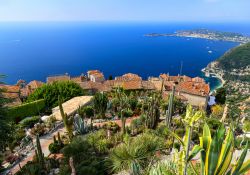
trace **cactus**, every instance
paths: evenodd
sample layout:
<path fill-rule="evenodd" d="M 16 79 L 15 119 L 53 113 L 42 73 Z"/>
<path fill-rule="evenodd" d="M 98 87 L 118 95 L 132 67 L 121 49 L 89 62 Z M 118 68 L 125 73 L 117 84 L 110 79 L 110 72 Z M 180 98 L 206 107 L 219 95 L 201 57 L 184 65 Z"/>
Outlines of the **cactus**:
<path fill-rule="evenodd" d="M 126 130 L 125 129 L 126 122 L 126 119 L 123 114 L 123 110 L 121 110 L 121 115 L 122 129 L 122 134 L 125 134 Z"/>
<path fill-rule="evenodd" d="M 68 117 L 66 113 L 64 113 L 64 112 L 61 99 L 59 95 L 58 98 L 58 102 L 61 115 L 61 116 L 63 120 L 64 125 L 66 129 L 70 142 L 71 141 L 73 137 L 73 117 Z"/>
<path fill-rule="evenodd" d="M 145 113 L 146 115 L 145 126 L 150 129 L 155 129 L 159 121 L 160 114 L 159 105 L 159 101 L 155 94 L 151 100 L 150 100 L 148 104 L 148 108 Z"/>
<path fill-rule="evenodd" d="M 35 151 L 37 159 L 40 165 L 44 168 L 45 168 L 45 165 L 44 154 L 43 154 L 40 142 L 39 135 L 36 135 L 36 150 Z"/>
<path fill-rule="evenodd" d="M 166 124 L 169 128 L 171 125 L 172 118 L 173 108 L 173 104 L 175 92 L 175 86 L 173 86 L 172 93 L 170 95 L 169 101 L 168 110 L 166 118 Z"/>
<path fill-rule="evenodd" d="M 58 131 L 57 135 L 58 139 L 58 143 L 61 145 L 63 145 L 63 143 L 61 139 L 60 133 Z"/>
<path fill-rule="evenodd" d="M 76 116 L 75 115 L 74 122 L 74 127 L 75 131 L 79 134 L 84 134 L 88 132 L 88 128 L 86 124 L 84 123 L 84 119 L 80 118 L 82 117 Z"/>

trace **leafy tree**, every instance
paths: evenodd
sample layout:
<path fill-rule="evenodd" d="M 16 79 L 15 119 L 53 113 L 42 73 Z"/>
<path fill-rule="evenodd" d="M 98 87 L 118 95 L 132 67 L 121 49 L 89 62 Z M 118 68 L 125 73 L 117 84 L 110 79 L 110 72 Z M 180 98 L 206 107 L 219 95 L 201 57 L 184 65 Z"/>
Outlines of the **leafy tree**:
<path fill-rule="evenodd" d="M 215 99 L 216 103 L 221 104 L 225 104 L 226 98 L 226 89 L 222 87 L 222 88 L 217 89 L 216 92 Z"/>
<path fill-rule="evenodd" d="M 60 95 L 62 102 L 69 100 L 74 97 L 84 95 L 84 92 L 82 88 L 77 84 L 71 81 L 59 81 L 51 84 L 46 84 L 37 89 L 28 97 L 27 102 L 30 102 L 35 101 L 40 99 L 44 99 L 47 107 L 50 108 L 52 108 L 58 106 L 58 96 Z"/>

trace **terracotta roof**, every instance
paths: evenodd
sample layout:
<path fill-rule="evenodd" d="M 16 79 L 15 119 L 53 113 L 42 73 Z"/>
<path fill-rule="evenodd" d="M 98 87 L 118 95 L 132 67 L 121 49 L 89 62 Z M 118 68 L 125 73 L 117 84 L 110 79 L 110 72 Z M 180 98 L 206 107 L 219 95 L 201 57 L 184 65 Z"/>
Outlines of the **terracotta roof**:
<path fill-rule="evenodd" d="M 95 73 L 92 73 L 91 76 L 93 76 L 97 78 L 104 78 L 104 77 L 103 73 L 99 72 Z"/>
<path fill-rule="evenodd" d="M 185 75 L 181 76 L 170 76 L 167 74 L 162 74 L 161 73 L 160 78 L 165 80 L 168 81 L 173 81 L 177 82 L 182 81 L 192 81 L 192 78 Z"/>
<path fill-rule="evenodd" d="M 160 76 L 158 76 L 162 79 L 167 80 L 169 79 L 169 75 L 164 73 L 165 74 L 160 74 Z"/>
<path fill-rule="evenodd" d="M 43 84 L 44 86 L 44 83 L 40 81 L 34 80 L 27 84 L 27 86 L 28 86 L 33 90 L 34 90 L 42 86 Z"/>
<path fill-rule="evenodd" d="M 0 89 L 4 89 L 4 92 L 5 90 L 7 94 L 7 92 L 10 93 L 19 93 L 20 89 L 21 88 L 17 85 L 10 85 L 0 84 Z"/>
<path fill-rule="evenodd" d="M 20 89 L 20 92 L 22 97 L 26 97 L 32 93 L 35 91 L 33 90 L 35 90 L 43 85 L 44 85 L 44 83 L 40 81 L 34 80 L 32 81 L 24 87 Z"/>
<path fill-rule="evenodd" d="M 209 85 L 205 83 L 189 82 L 180 82 L 177 86 L 176 88 L 177 90 L 178 91 L 191 94 L 196 95 L 205 96 L 209 95 L 210 89 Z"/>
<path fill-rule="evenodd" d="M 0 84 L 0 89 L 2 89 L 5 91 L 2 93 L 2 97 L 4 98 L 11 99 L 11 101 L 5 105 L 8 106 L 13 106 L 18 105 L 22 103 L 20 97 L 20 87 L 16 85 L 8 85 Z"/>
<path fill-rule="evenodd" d="M 98 82 L 86 81 L 87 82 L 82 82 L 78 84 L 80 85 L 82 89 L 87 90 L 92 90 L 100 92 L 105 92 L 110 91 L 112 90 L 111 86 L 109 86 L 106 84 Z"/>
<path fill-rule="evenodd" d="M 56 81 L 65 81 L 70 80 L 70 76 L 66 75 L 58 75 L 60 76 L 55 76 L 47 77 L 47 83 L 52 83 Z"/>
<path fill-rule="evenodd" d="M 87 80 L 85 76 L 79 76 L 77 77 L 71 77 L 71 81 L 73 81 L 77 83 L 78 82 L 82 82 Z"/>
<path fill-rule="evenodd" d="M 122 87 L 126 90 L 134 90 L 143 89 L 142 85 L 142 81 L 126 81 L 122 83 Z"/>
<path fill-rule="evenodd" d="M 90 75 L 97 73 L 101 73 L 101 71 L 97 70 L 91 70 L 87 71 L 87 74 Z"/>
<path fill-rule="evenodd" d="M 128 74 L 125 74 L 121 76 L 115 77 L 115 80 L 124 81 L 138 81 L 142 80 L 142 79 L 139 75 L 131 73 L 126 73 Z"/>
<path fill-rule="evenodd" d="M 204 79 L 199 77 L 194 77 L 196 78 L 192 78 L 193 83 L 194 82 L 198 82 L 203 83 L 206 81 Z"/>
<path fill-rule="evenodd" d="M 155 83 L 153 83 L 149 81 L 142 81 L 142 88 L 148 90 L 156 90 L 156 88 L 154 84 Z"/>

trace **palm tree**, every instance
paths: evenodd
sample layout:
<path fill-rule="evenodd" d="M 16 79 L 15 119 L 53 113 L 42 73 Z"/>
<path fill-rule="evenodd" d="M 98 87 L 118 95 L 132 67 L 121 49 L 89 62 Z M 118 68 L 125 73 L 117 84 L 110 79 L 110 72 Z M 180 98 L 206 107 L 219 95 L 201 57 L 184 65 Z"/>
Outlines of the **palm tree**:
<path fill-rule="evenodd" d="M 107 161 L 110 163 L 110 168 L 112 172 L 128 171 L 130 174 L 134 175 L 145 174 L 145 171 L 153 164 L 157 161 L 156 154 L 156 152 L 164 148 L 164 139 L 160 138 L 153 134 L 151 134 L 145 133 L 135 138 L 129 138 L 126 142 L 119 145 L 113 149 Z"/>

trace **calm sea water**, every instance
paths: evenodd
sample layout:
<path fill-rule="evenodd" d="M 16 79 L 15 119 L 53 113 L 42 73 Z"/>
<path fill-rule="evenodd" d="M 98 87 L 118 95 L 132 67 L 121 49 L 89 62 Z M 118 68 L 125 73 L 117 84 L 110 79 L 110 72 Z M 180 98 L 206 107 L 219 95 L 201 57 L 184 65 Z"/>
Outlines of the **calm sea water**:
<path fill-rule="evenodd" d="M 19 78 L 28 81 L 35 79 L 45 81 L 47 76 L 51 75 L 68 73 L 71 75 L 78 75 L 90 69 L 99 69 L 103 71 L 106 76 L 112 75 L 114 76 L 129 72 L 136 73 L 145 78 L 149 76 L 157 76 L 161 73 L 169 73 L 176 76 L 180 71 L 180 65 L 183 61 L 183 68 L 182 73 L 191 76 L 201 76 L 201 69 L 213 60 L 219 57 L 229 49 L 238 45 L 237 43 L 217 41 L 213 41 L 201 39 L 192 39 L 173 37 L 145 37 L 144 34 L 155 32 L 164 33 L 171 33 L 177 30 L 187 29 L 204 28 L 226 31 L 239 32 L 249 36 L 250 29 L 250 25 L 244 24 L 230 24 L 166 23 L 145 23 L 141 22 L 137 23 L 105 22 L 90 22 L 64 23 L 60 22 L 54 23 L 0 23 L 0 73 L 8 75 L 5 82 L 14 84 Z M 212 88 L 218 85 L 219 80 L 212 78 L 208 80 Z M 213 53 L 209 53 L 210 49 Z"/>

